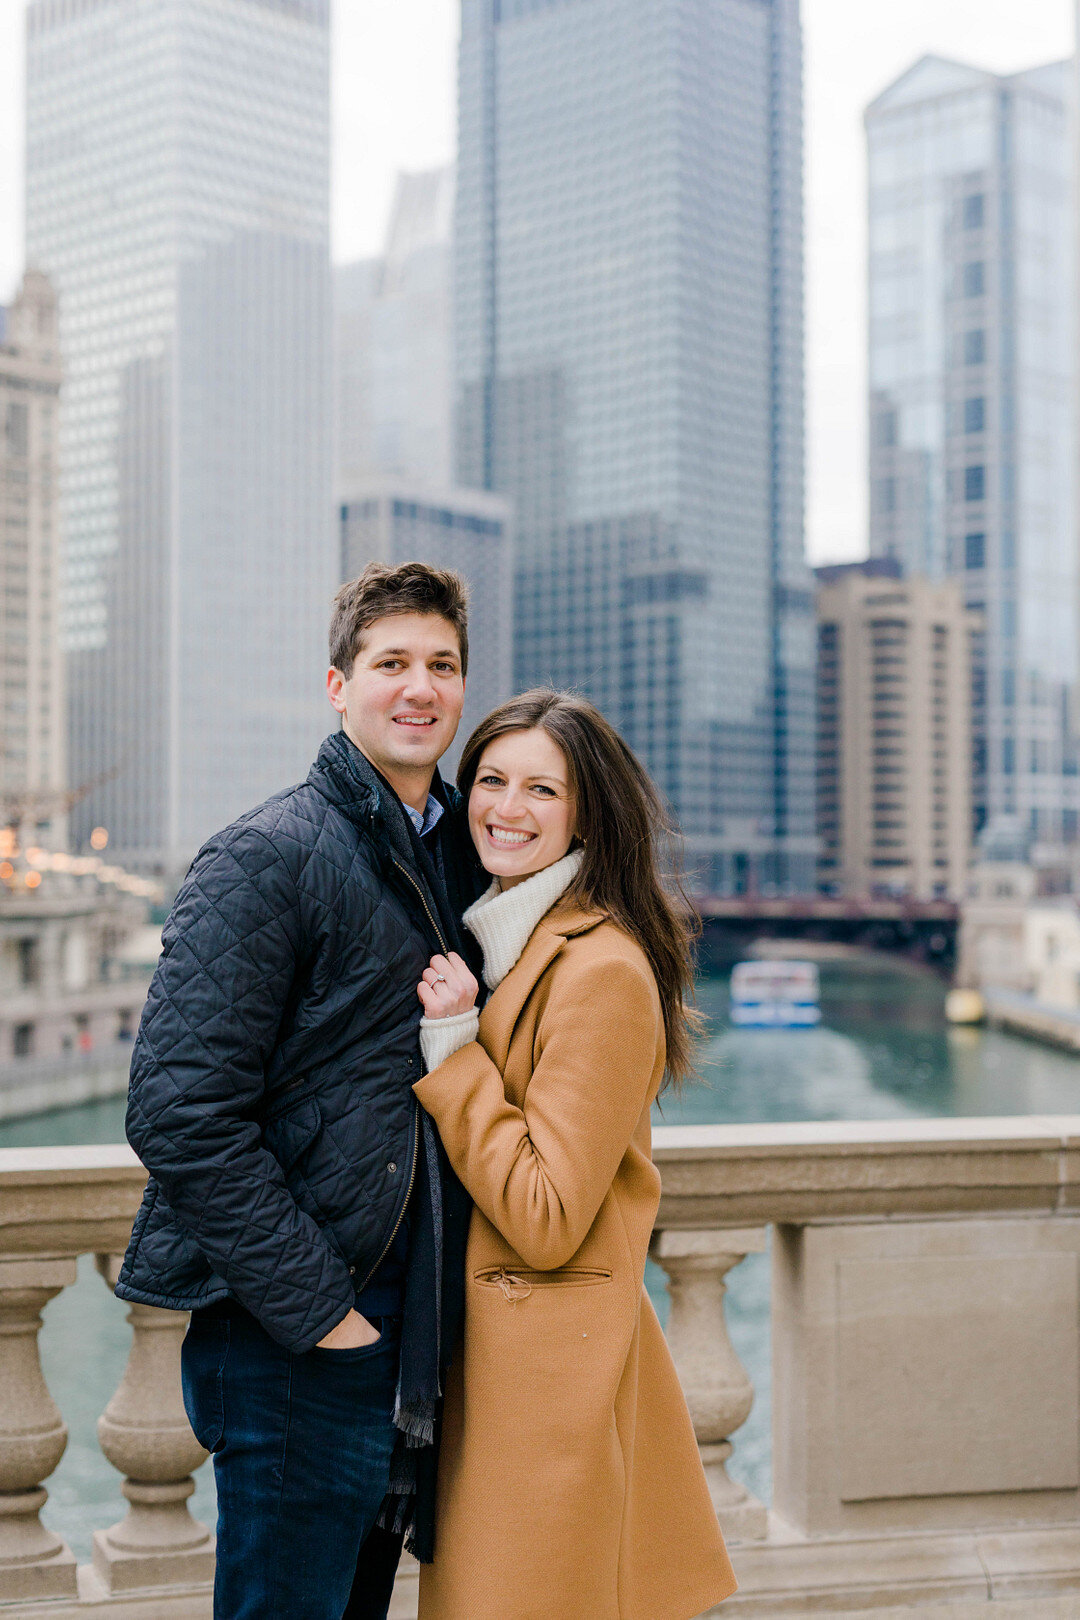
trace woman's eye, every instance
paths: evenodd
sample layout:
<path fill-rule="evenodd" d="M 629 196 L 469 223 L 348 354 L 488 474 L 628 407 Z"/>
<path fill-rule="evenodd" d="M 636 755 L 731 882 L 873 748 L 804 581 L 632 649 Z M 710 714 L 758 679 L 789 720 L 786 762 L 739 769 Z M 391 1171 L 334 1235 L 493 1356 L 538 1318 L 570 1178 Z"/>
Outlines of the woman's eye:
<path fill-rule="evenodd" d="M 554 790 L 547 786 L 542 784 L 534 784 L 534 791 L 540 794 L 551 797 L 555 797 Z"/>
<path fill-rule="evenodd" d="M 502 786 L 502 782 L 500 778 L 490 775 L 478 779 L 480 785 L 492 787 L 498 787 Z"/>

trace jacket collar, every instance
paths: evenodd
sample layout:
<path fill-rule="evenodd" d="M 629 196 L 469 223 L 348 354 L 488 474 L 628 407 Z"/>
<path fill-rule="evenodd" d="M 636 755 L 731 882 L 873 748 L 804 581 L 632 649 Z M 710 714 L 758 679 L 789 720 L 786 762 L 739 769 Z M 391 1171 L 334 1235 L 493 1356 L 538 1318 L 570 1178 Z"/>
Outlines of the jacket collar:
<path fill-rule="evenodd" d="M 342 730 L 325 738 L 308 777 L 308 783 L 357 825 L 413 867 L 415 860 L 404 808 L 390 784 Z M 430 790 L 452 813 L 456 813 L 460 797 L 454 788 L 446 786 L 436 770 Z"/>
<path fill-rule="evenodd" d="M 603 912 L 587 910 L 571 899 L 563 898 L 537 925 L 518 960 L 488 999 L 481 1013 L 481 1025 L 485 1045 L 494 1063 L 501 1069 L 505 1064 L 515 1026 L 528 997 L 547 968 L 564 947 L 568 939 L 589 931 L 606 920 Z"/>

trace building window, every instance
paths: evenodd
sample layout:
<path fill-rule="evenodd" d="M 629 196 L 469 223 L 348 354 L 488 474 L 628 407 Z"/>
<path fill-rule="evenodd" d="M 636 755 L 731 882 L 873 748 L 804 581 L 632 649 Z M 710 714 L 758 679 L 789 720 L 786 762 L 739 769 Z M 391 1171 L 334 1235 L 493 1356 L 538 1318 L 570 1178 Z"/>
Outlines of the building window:
<path fill-rule="evenodd" d="M 875 446 L 879 448 L 888 448 L 895 447 L 898 441 L 898 424 L 897 417 L 898 413 L 894 410 L 888 410 L 877 414 L 874 419 L 873 434 Z"/>
<path fill-rule="evenodd" d="M 986 423 L 985 398 L 980 396 L 964 399 L 964 432 L 970 434 L 984 431 Z"/>
<path fill-rule="evenodd" d="M 1015 701 L 1015 670 L 1006 668 L 1002 673 L 1002 703 L 1010 707 Z"/>
<path fill-rule="evenodd" d="M 985 222 L 985 193 L 975 193 L 964 197 L 962 205 L 962 221 L 964 229 L 974 229 L 981 228 Z"/>
<path fill-rule="evenodd" d="M 24 1057 L 32 1055 L 34 1046 L 34 1025 L 30 1023 L 16 1025 L 13 1032 L 13 1055 L 17 1057 Z"/>
<path fill-rule="evenodd" d="M 896 479 L 892 477 L 885 477 L 877 481 L 877 507 L 879 512 L 886 513 L 893 513 L 896 508 Z"/>
<path fill-rule="evenodd" d="M 1016 634 L 1016 602 L 1011 599 L 1007 599 L 1002 602 L 1001 609 L 1001 623 L 1003 636 L 1010 638 Z"/>
<path fill-rule="evenodd" d="M 1015 760 L 1014 739 L 1008 737 L 1003 739 L 1002 752 L 1002 765 L 1004 774 L 1011 776 L 1014 772 Z"/>
<path fill-rule="evenodd" d="M 985 565 L 985 533 L 968 533 L 964 539 L 964 561 L 966 569 L 982 569 Z"/>
<path fill-rule="evenodd" d="M 974 465 L 964 468 L 964 500 L 970 502 L 983 500 L 985 496 L 985 467 L 981 465 Z"/>
<path fill-rule="evenodd" d="M 985 292 L 985 266 L 983 261 L 973 261 L 965 264 L 962 271 L 962 280 L 963 294 L 965 298 L 981 297 Z"/>
<path fill-rule="evenodd" d="M 38 941 L 33 938 L 23 938 L 18 941 L 19 982 L 21 987 L 35 987 L 39 981 L 39 962 Z"/>
<path fill-rule="evenodd" d="M 963 359 L 965 365 L 979 365 L 985 363 L 986 357 L 986 334 L 984 329 L 973 329 L 964 333 L 963 340 Z"/>
<path fill-rule="evenodd" d="M 20 402 L 10 402 L 7 406 L 5 428 L 5 439 L 8 452 L 13 456 L 23 458 L 27 457 L 29 446 L 29 422 L 27 405 Z"/>

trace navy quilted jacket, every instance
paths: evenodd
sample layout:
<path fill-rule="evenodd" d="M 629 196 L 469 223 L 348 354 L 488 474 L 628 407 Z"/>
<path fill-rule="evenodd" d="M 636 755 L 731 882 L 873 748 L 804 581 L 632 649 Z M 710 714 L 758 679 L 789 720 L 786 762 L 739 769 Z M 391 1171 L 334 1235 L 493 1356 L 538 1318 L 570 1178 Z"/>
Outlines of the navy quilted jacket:
<path fill-rule="evenodd" d="M 183 883 L 163 933 L 163 952 L 149 992 L 133 1056 L 127 1118 L 128 1138 L 151 1174 L 115 1291 L 124 1299 L 184 1310 L 232 1295 L 279 1341 L 297 1352 L 309 1349 L 344 1315 L 390 1245 L 410 1189 L 417 1154 L 416 1109 L 410 1086 L 420 1072 L 417 983 L 434 950 L 442 948 L 438 911 L 418 864 L 400 803 L 342 733 L 327 738 L 306 782 L 275 796 L 206 842 Z M 461 839 L 460 806 L 454 794 L 444 838 Z"/>

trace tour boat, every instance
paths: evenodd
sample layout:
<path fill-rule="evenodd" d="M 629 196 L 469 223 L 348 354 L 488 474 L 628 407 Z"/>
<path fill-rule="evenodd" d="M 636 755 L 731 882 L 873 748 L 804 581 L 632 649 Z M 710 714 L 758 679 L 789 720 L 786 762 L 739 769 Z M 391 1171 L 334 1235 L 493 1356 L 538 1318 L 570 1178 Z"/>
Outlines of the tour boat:
<path fill-rule="evenodd" d="M 793 1028 L 812 1027 L 820 1021 L 819 980 L 817 965 L 810 961 L 764 959 L 740 962 L 732 970 L 730 985 L 730 1016 L 733 1024 L 740 1027 Z"/>

